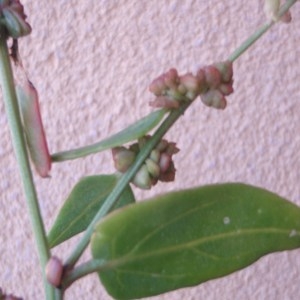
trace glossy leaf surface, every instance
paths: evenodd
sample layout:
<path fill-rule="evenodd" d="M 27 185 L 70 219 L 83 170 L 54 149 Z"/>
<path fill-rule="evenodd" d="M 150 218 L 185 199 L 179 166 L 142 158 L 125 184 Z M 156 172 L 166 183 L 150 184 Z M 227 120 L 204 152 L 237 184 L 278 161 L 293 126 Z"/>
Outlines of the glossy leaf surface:
<path fill-rule="evenodd" d="M 48 237 L 49 246 L 53 247 L 81 232 L 85 230 L 94 217 L 101 206 L 116 184 L 118 178 L 114 175 L 100 175 L 98 176 L 91 176 L 81 179 L 74 188 L 61 209 L 51 230 Z M 122 195 L 120 200 L 116 206 L 118 208 L 126 205 L 135 201 L 131 188 L 128 186 Z"/>
<path fill-rule="evenodd" d="M 265 190 L 242 184 L 220 184 L 167 194 L 152 200 L 129 206 L 110 215 L 98 223 L 92 238 L 92 252 L 94 259 L 106 260 L 105 266 L 99 273 L 100 278 L 109 293 L 116 299 L 130 299 L 146 297 L 188 286 L 193 286 L 211 279 L 226 275 L 249 265 L 267 253 L 300 247 L 300 208 L 276 195 Z"/>

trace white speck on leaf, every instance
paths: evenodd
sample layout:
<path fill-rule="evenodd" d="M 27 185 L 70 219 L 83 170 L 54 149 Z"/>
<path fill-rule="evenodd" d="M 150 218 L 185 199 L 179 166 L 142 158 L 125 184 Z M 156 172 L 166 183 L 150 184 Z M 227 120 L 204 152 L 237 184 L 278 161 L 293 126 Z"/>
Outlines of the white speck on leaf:
<path fill-rule="evenodd" d="M 226 225 L 230 224 L 231 221 L 229 217 L 224 217 L 223 219 L 223 223 Z"/>

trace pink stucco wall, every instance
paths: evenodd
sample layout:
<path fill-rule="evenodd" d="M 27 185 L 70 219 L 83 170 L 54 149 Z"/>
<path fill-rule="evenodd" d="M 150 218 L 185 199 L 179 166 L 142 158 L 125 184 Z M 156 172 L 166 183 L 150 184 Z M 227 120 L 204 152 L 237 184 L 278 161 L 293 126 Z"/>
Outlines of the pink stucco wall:
<path fill-rule="evenodd" d="M 180 72 L 192 71 L 198 66 L 225 59 L 234 49 L 264 21 L 262 1 L 176 0 L 153 1 L 145 0 L 70 0 L 40 1 L 22 0 L 33 29 L 32 35 L 19 41 L 25 66 L 40 95 L 41 107 L 51 153 L 95 142 L 131 123 L 151 111 L 148 102 L 153 98 L 146 88 L 153 78 L 172 67 L 177 67 Z M 300 205 L 300 159 L 299 155 L 300 143 L 300 91 L 299 87 L 300 71 L 299 55 L 300 51 L 299 4 L 293 8 L 294 23 L 277 25 L 234 64 L 235 92 L 229 99 L 228 108 L 224 111 L 209 109 L 198 100 L 168 134 L 168 138 L 177 142 L 182 151 L 176 156 L 177 176 L 175 183 L 165 185 L 159 184 L 149 193 L 135 191 L 140 199 L 165 191 L 217 182 L 240 181 L 264 187 L 283 196 Z M 43 293 L 37 256 L 10 142 L 3 104 L 1 100 L 0 183 L 1 204 L 0 215 L 1 227 L 0 244 L 0 286 L 26 299 L 43 299 Z M 272 300 L 277 299 L 300 299 L 299 277 L 300 273 L 300 251 L 273 254 L 263 258 L 253 265 L 228 277 L 208 282 L 198 287 L 185 289 L 157 297 L 152 299 L 207 299 L 211 300 L 242 299 Z M 83 159 L 54 165 L 49 179 L 36 178 L 43 216 L 49 229 L 62 202 L 79 178 L 85 175 L 113 172 L 113 168 L 109 151 Z M 97 275 L 93 275 L 78 282 L 66 295 L 66 299 L 111 299 L 98 283 Z M 75 241 L 73 240 L 65 246 L 55 249 L 55 253 L 65 258 Z"/>

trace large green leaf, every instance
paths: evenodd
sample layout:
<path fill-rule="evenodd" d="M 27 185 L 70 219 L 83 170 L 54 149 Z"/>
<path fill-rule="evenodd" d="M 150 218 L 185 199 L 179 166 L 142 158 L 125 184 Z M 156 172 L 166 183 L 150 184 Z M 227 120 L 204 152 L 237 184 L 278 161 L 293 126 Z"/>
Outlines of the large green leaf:
<path fill-rule="evenodd" d="M 262 189 L 242 184 L 220 184 L 172 193 L 161 196 L 153 200 L 129 206 L 113 213 L 98 223 L 92 238 L 92 252 L 94 259 L 100 259 L 105 261 L 104 265 L 99 273 L 100 278 L 107 291 L 116 299 L 130 299 L 151 296 L 183 287 L 196 285 L 211 279 L 226 275 L 249 265 L 267 253 L 300 247 L 300 208 L 274 194 Z"/>
<path fill-rule="evenodd" d="M 76 185 L 61 209 L 49 234 L 48 238 L 49 246 L 53 247 L 81 232 L 86 229 L 94 217 L 109 194 L 117 183 L 117 177 L 114 175 L 100 175 L 96 176 L 91 176 L 81 179 Z M 123 193 L 115 208 L 119 208 L 135 201 L 135 198 L 129 185 Z"/>

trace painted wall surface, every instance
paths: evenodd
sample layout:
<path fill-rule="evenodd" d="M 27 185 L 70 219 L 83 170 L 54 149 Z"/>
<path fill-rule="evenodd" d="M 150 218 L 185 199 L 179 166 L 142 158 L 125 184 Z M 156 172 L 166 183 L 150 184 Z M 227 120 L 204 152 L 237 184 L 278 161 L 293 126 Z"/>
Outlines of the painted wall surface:
<path fill-rule="evenodd" d="M 238 45 L 265 21 L 262 1 L 176 0 L 153 1 L 149 0 L 53 0 L 23 1 L 28 19 L 33 28 L 32 35 L 20 40 L 20 49 L 23 62 L 32 81 L 39 91 L 42 111 L 51 153 L 96 142 L 147 114 L 152 110 L 147 104 L 154 98 L 148 91 L 150 81 L 173 66 L 182 73 L 195 70 L 199 66 L 225 59 Z M 280 24 L 275 27 L 234 64 L 234 94 L 228 98 L 228 107 L 224 112 L 205 107 L 198 99 L 166 136 L 176 142 L 181 150 L 175 157 L 177 172 L 176 183 L 159 184 L 148 193 L 136 190 L 137 198 L 142 199 L 162 192 L 217 182 L 244 182 L 266 188 L 283 196 L 300 205 L 300 135 L 300 91 L 299 87 L 300 73 L 300 27 L 299 3 L 293 7 L 293 21 L 290 25 Z M 0 245 L 0 287 L 26 299 L 44 299 L 38 260 L 11 143 L 2 101 L 0 101 L 1 118 L 0 163 L 1 224 Z M 268 255 L 250 267 L 224 278 L 208 282 L 198 287 L 188 288 L 151 298 L 155 299 L 224 300 L 228 299 L 287 300 L 300 299 L 299 277 L 300 273 L 300 250 Z M 110 152 L 105 152 L 82 159 L 54 165 L 49 179 L 42 179 L 34 174 L 42 212 L 49 230 L 62 202 L 76 182 L 85 175 L 114 172 Z M 75 284 L 66 294 L 66 299 L 111 299 L 99 284 L 97 275 L 92 275 Z M 65 259 L 77 239 L 73 239 L 65 245 L 54 249 L 54 253 Z"/>

